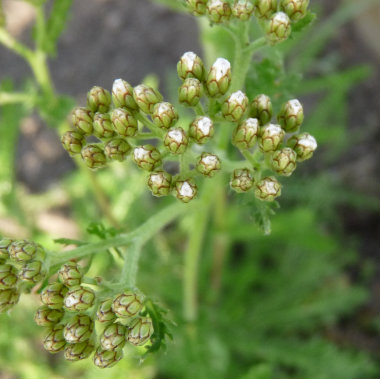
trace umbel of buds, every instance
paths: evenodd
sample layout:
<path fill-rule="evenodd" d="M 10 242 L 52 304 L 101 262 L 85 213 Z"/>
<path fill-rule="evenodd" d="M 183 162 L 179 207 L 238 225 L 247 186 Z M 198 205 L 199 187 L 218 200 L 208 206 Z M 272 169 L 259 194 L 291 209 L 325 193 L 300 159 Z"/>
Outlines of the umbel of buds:
<path fill-rule="evenodd" d="M 195 78 L 201 81 L 203 80 L 205 71 L 203 63 L 200 57 L 195 54 L 196 53 L 190 52 L 185 52 L 182 56 L 177 64 L 177 72 L 179 77 L 183 80 L 187 78 Z"/>
<path fill-rule="evenodd" d="M 209 17 L 209 19 L 213 22 L 217 24 L 228 21 L 231 16 L 232 11 L 231 10 L 230 4 L 226 1 L 222 0 L 209 0 L 207 4 L 207 10 Z"/>
<path fill-rule="evenodd" d="M 258 120 L 255 118 L 248 118 L 235 128 L 232 137 L 232 142 L 235 146 L 241 150 L 245 150 L 249 149 L 253 147 L 257 141 L 260 129 Z"/>
<path fill-rule="evenodd" d="M 168 173 L 164 171 L 155 171 L 150 174 L 148 180 L 148 186 L 154 196 L 160 197 L 161 196 L 167 196 L 171 192 L 171 188 L 172 176 Z"/>
<path fill-rule="evenodd" d="M 189 134 L 190 138 L 194 140 L 195 142 L 199 144 L 203 144 L 207 142 L 214 134 L 214 128 L 212 120 L 208 117 L 204 116 L 198 116 L 190 125 L 189 130 Z"/>
<path fill-rule="evenodd" d="M 225 119 L 229 121 L 239 121 L 242 117 L 247 109 L 248 103 L 248 98 L 243 92 L 239 90 L 239 91 L 232 93 L 225 101 L 222 105 L 222 114 Z"/>
<path fill-rule="evenodd" d="M 223 58 L 218 58 L 211 67 L 207 75 L 206 82 L 206 86 L 207 92 L 210 97 L 219 97 L 223 95 L 228 91 L 231 81 L 231 66 L 229 61 Z"/>
<path fill-rule="evenodd" d="M 278 182 L 276 178 L 271 176 L 272 177 L 266 177 L 262 179 L 257 183 L 256 182 L 255 191 L 255 195 L 258 199 L 266 201 L 272 201 L 277 197 L 281 195 L 281 186 L 279 182 Z"/>
<path fill-rule="evenodd" d="M 282 42 L 286 40 L 289 36 L 291 32 L 291 22 L 287 14 L 283 12 L 276 12 L 265 25 L 266 37 L 269 42 L 274 45 Z"/>

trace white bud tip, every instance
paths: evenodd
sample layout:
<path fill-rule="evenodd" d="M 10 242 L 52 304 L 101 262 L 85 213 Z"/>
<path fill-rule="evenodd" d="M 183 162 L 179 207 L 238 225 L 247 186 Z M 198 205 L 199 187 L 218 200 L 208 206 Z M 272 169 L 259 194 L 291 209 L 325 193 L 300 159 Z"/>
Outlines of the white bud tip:
<path fill-rule="evenodd" d="M 163 113 L 171 110 L 171 104 L 167 102 L 161 102 L 163 103 L 159 103 L 157 109 L 157 113 Z"/>
<path fill-rule="evenodd" d="M 273 15 L 273 20 L 275 20 L 277 22 L 285 23 L 289 23 L 290 21 L 290 20 L 287 14 L 283 12 L 278 12 Z"/>
<path fill-rule="evenodd" d="M 265 132 L 268 136 L 272 136 L 277 135 L 281 133 L 282 133 L 282 129 L 279 125 L 273 124 L 268 124 L 265 128 Z"/>
<path fill-rule="evenodd" d="M 317 142 L 315 138 L 309 134 L 308 134 L 299 139 L 298 144 L 302 146 L 311 150 L 315 151 L 317 147 Z"/>
<path fill-rule="evenodd" d="M 246 99 L 247 99 L 246 95 L 241 91 L 240 90 L 231 94 L 229 98 L 230 101 L 240 103 L 238 104 L 243 104 L 245 100 Z"/>
<path fill-rule="evenodd" d="M 218 162 L 218 158 L 214 155 L 209 155 L 202 157 L 201 162 L 208 166 L 209 165 L 216 166 Z"/>
<path fill-rule="evenodd" d="M 295 114 L 303 111 L 303 108 L 301 104 L 298 99 L 293 99 L 288 101 L 288 105 L 290 109 L 292 114 Z"/>
<path fill-rule="evenodd" d="M 210 118 L 206 117 L 202 117 L 197 121 L 197 125 L 200 130 L 204 135 L 208 135 L 210 132 L 212 126 L 212 122 Z"/>
<path fill-rule="evenodd" d="M 136 147 L 134 150 L 134 156 L 135 160 L 139 160 L 143 159 L 147 156 L 148 152 L 144 147 Z"/>
<path fill-rule="evenodd" d="M 219 80 L 224 77 L 231 68 L 231 65 L 229 61 L 224 58 L 218 58 L 214 63 L 211 68 L 215 70 L 215 76 L 216 80 Z"/>
<path fill-rule="evenodd" d="M 187 52 L 182 55 L 181 60 L 184 61 L 189 70 L 192 70 L 195 60 L 197 57 L 197 55 L 193 52 Z"/>
<path fill-rule="evenodd" d="M 244 121 L 244 122 L 248 127 L 255 128 L 257 130 L 259 127 L 259 123 L 257 119 L 255 118 L 249 118 Z"/>
<path fill-rule="evenodd" d="M 278 192 L 277 191 L 276 185 L 277 183 L 271 180 L 265 180 L 264 185 L 265 193 L 272 195 L 274 195 Z"/>
<path fill-rule="evenodd" d="M 183 132 L 179 129 L 173 129 L 168 132 L 168 136 L 176 142 L 179 143 L 183 142 L 184 137 Z"/>
<path fill-rule="evenodd" d="M 194 195 L 194 190 L 191 186 L 187 181 L 184 181 L 181 185 L 179 189 L 179 194 L 184 197 L 193 197 Z"/>
<path fill-rule="evenodd" d="M 125 91 L 126 89 L 125 85 L 125 81 L 124 80 L 119 78 L 114 81 L 112 89 L 113 92 Z"/>

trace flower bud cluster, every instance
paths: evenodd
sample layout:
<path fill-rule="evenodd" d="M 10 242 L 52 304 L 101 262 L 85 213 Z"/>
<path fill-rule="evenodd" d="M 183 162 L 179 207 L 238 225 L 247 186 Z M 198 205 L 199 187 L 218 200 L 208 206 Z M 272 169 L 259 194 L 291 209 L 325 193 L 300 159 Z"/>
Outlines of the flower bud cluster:
<path fill-rule="evenodd" d="M 196 16 L 206 15 L 212 24 L 224 24 L 235 20 L 248 21 L 254 15 L 262 24 L 267 39 L 270 44 L 277 44 L 282 42 L 288 38 L 291 32 L 291 24 L 298 21 L 306 15 L 309 2 L 309 0 L 238 0 L 231 1 L 224 0 L 186 0 L 185 3 L 188 11 Z"/>
<path fill-rule="evenodd" d="M 45 255 L 45 251 L 42 246 L 32 241 L 26 240 L 14 240 L 7 238 L 0 239 L 0 313 L 8 311 L 19 301 L 20 293 L 27 291 L 45 278 L 45 270 L 43 262 Z"/>
<path fill-rule="evenodd" d="M 275 175 L 290 176 L 296 167 L 296 163 L 311 157 L 316 147 L 315 139 L 307 134 L 293 135 L 299 130 L 304 118 L 303 107 L 296 98 L 285 102 L 277 114 L 277 121 L 272 120 L 274 114 L 271 100 L 266 94 L 260 94 L 251 99 L 241 90 L 229 92 L 232 76 L 230 61 L 220 57 L 207 69 L 200 57 L 193 52 L 185 52 L 177 62 L 177 73 L 181 82 L 178 92 L 179 103 L 194 109 L 195 117 L 185 124 L 174 105 L 164 100 L 158 91 L 143 84 L 133 87 L 121 78 L 114 81 L 112 94 L 100 87 L 94 87 L 89 91 L 87 107 L 73 109 L 73 124 L 75 129 L 65 133 L 61 141 L 71 155 L 80 154 L 87 165 L 93 169 L 102 167 L 111 161 L 123 161 L 128 157 L 147 174 L 147 185 L 154 197 L 173 195 L 180 201 L 187 203 L 194 199 L 198 192 L 198 182 L 200 178 L 210 178 L 223 169 L 223 161 L 213 150 L 213 142 L 216 127 L 231 128 L 232 142 L 249 161 L 246 168 L 240 164 L 232 174 L 230 186 L 238 192 L 248 192 L 251 188 L 259 200 L 271 201 L 281 193 L 281 186 L 272 174 L 262 177 L 262 172 L 269 168 Z M 273 6 L 272 2 L 257 1 L 254 8 L 261 18 L 270 19 Z M 175 176 L 164 169 L 165 159 L 178 160 L 180 172 Z M 204 7 L 216 6 L 217 2 L 194 2 L 189 2 L 199 13 Z M 95 136 L 101 142 L 86 144 L 85 139 L 90 135 Z M 283 2 L 280 8 L 289 10 L 290 2 Z M 255 155 L 260 157 L 249 159 L 251 149 L 255 149 Z M 242 8 L 245 3 L 238 0 L 235 5 Z M 288 142 L 287 132 L 293 134 Z"/>

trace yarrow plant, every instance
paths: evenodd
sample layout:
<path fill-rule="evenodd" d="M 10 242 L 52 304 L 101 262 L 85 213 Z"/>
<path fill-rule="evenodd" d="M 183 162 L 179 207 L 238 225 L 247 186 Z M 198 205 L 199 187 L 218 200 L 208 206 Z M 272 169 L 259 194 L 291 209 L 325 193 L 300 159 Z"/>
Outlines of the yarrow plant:
<path fill-rule="evenodd" d="M 3 238 L 0 243 L 0 312 L 6 312 L 16 305 L 21 295 L 37 290 L 40 294 L 41 306 L 36 310 L 35 323 L 47 330 L 42 346 L 51 353 L 63 352 L 65 360 L 76 361 L 93 356 L 93 363 L 100 368 L 112 367 L 122 358 L 125 345 L 144 346 L 147 352 L 154 352 L 164 345 L 171 323 L 164 310 L 147 294 L 143 294 L 136 285 L 139 256 L 145 242 L 178 217 L 193 212 L 190 242 L 186 260 L 184 309 L 186 320 L 192 322 L 196 317 L 196 264 L 202 244 L 210 201 L 216 188 L 220 191 L 232 190 L 238 197 L 242 192 L 264 204 L 274 202 L 281 194 L 282 178 L 293 174 L 298 164 L 311 158 L 317 147 L 316 139 L 302 128 L 304 110 L 299 100 L 290 98 L 276 109 L 267 93 L 258 93 L 249 98 L 245 91 L 245 80 L 254 52 L 262 47 L 280 44 L 291 36 L 293 24 L 299 22 L 308 14 L 308 0 L 238 0 L 234 1 L 212 0 L 188 0 L 183 3 L 184 10 L 197 16 L 207 17 L 210 23 L 221 27 L 234 37 L 235 53 L 233 62 L 221 56 L 207 66 L 196 52 L 183 52 L 176 65 L 179 82 L 177 107 L 162 95 L 158 89 L 144 84 L 133 86 L 125 79 L 117 78 L 109 90 L 96 85 L 87 92 L 87 103 L 74 108 L 71 115 L 71 128 L 60 137 L 63 147 L 77 161 L 82 160 L 89 170 L 105 169 L 110 163 L 132 160 L 145 178 L 146 186 L 155 197 L 175 196 L 175 201 L 129 233 L 103 232 L 100 242 L 80 244 L 70 251 L 52 253 L 33 241 Z M 85 258 L 96 253 L 111 250 L 124 260 L 119 282 L 104 278 L 86 276 L 89 266 Z M 250 40 L 249 28 L 254 18 L 264 34 L 256 40 Z M 180 116 L 191 112 L 191 119 Z"/>

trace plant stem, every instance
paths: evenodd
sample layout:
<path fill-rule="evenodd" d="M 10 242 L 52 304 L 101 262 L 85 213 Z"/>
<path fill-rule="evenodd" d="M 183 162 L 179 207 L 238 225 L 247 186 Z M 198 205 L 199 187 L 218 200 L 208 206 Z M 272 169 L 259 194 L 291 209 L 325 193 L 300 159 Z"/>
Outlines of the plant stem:
<path fill-rule="evenodd" d="M 0 105 L 12 104 L 21 103 L 27 104 L 31 102 L 30 95 L 31 94 L 12 92 L 0 92 Z"/>
<path fill-rule="evenodd" d="M 108 249 L 114 247 L 125 246 L 134 243 L 142 246 L 153 236 L 168 224 L 173 221 L 188 209 L 186 205 L 175 202 L 160 211 L 154 215 L 147 221 L 128 234 L 122 234 L 116 237 L 84 245 L 52 257 L 52 266 L 61 264 L 71 259 L 78 259 L 100 252 L 104 252 Z"/>
<path fill-rule="evenodd" d="M 160 138 L 163 136 L 163 132 L 151 121 L 145 116 L 140 113 L 137 113 L 136 115 L 136 119 L 149 128 L 151 132 Z"/>
<path fill-rule="evenodd" d="M 121 280 L 119 281 L 125 285 L 125 287 L 131 288 L 135 286 L 138 269 L 138 262 L 140 257 L 142 246 L 141 244 L 132 243 L 129 247 L 125 249 L 124 259 L 124 263 L 121 275 Z"/>

